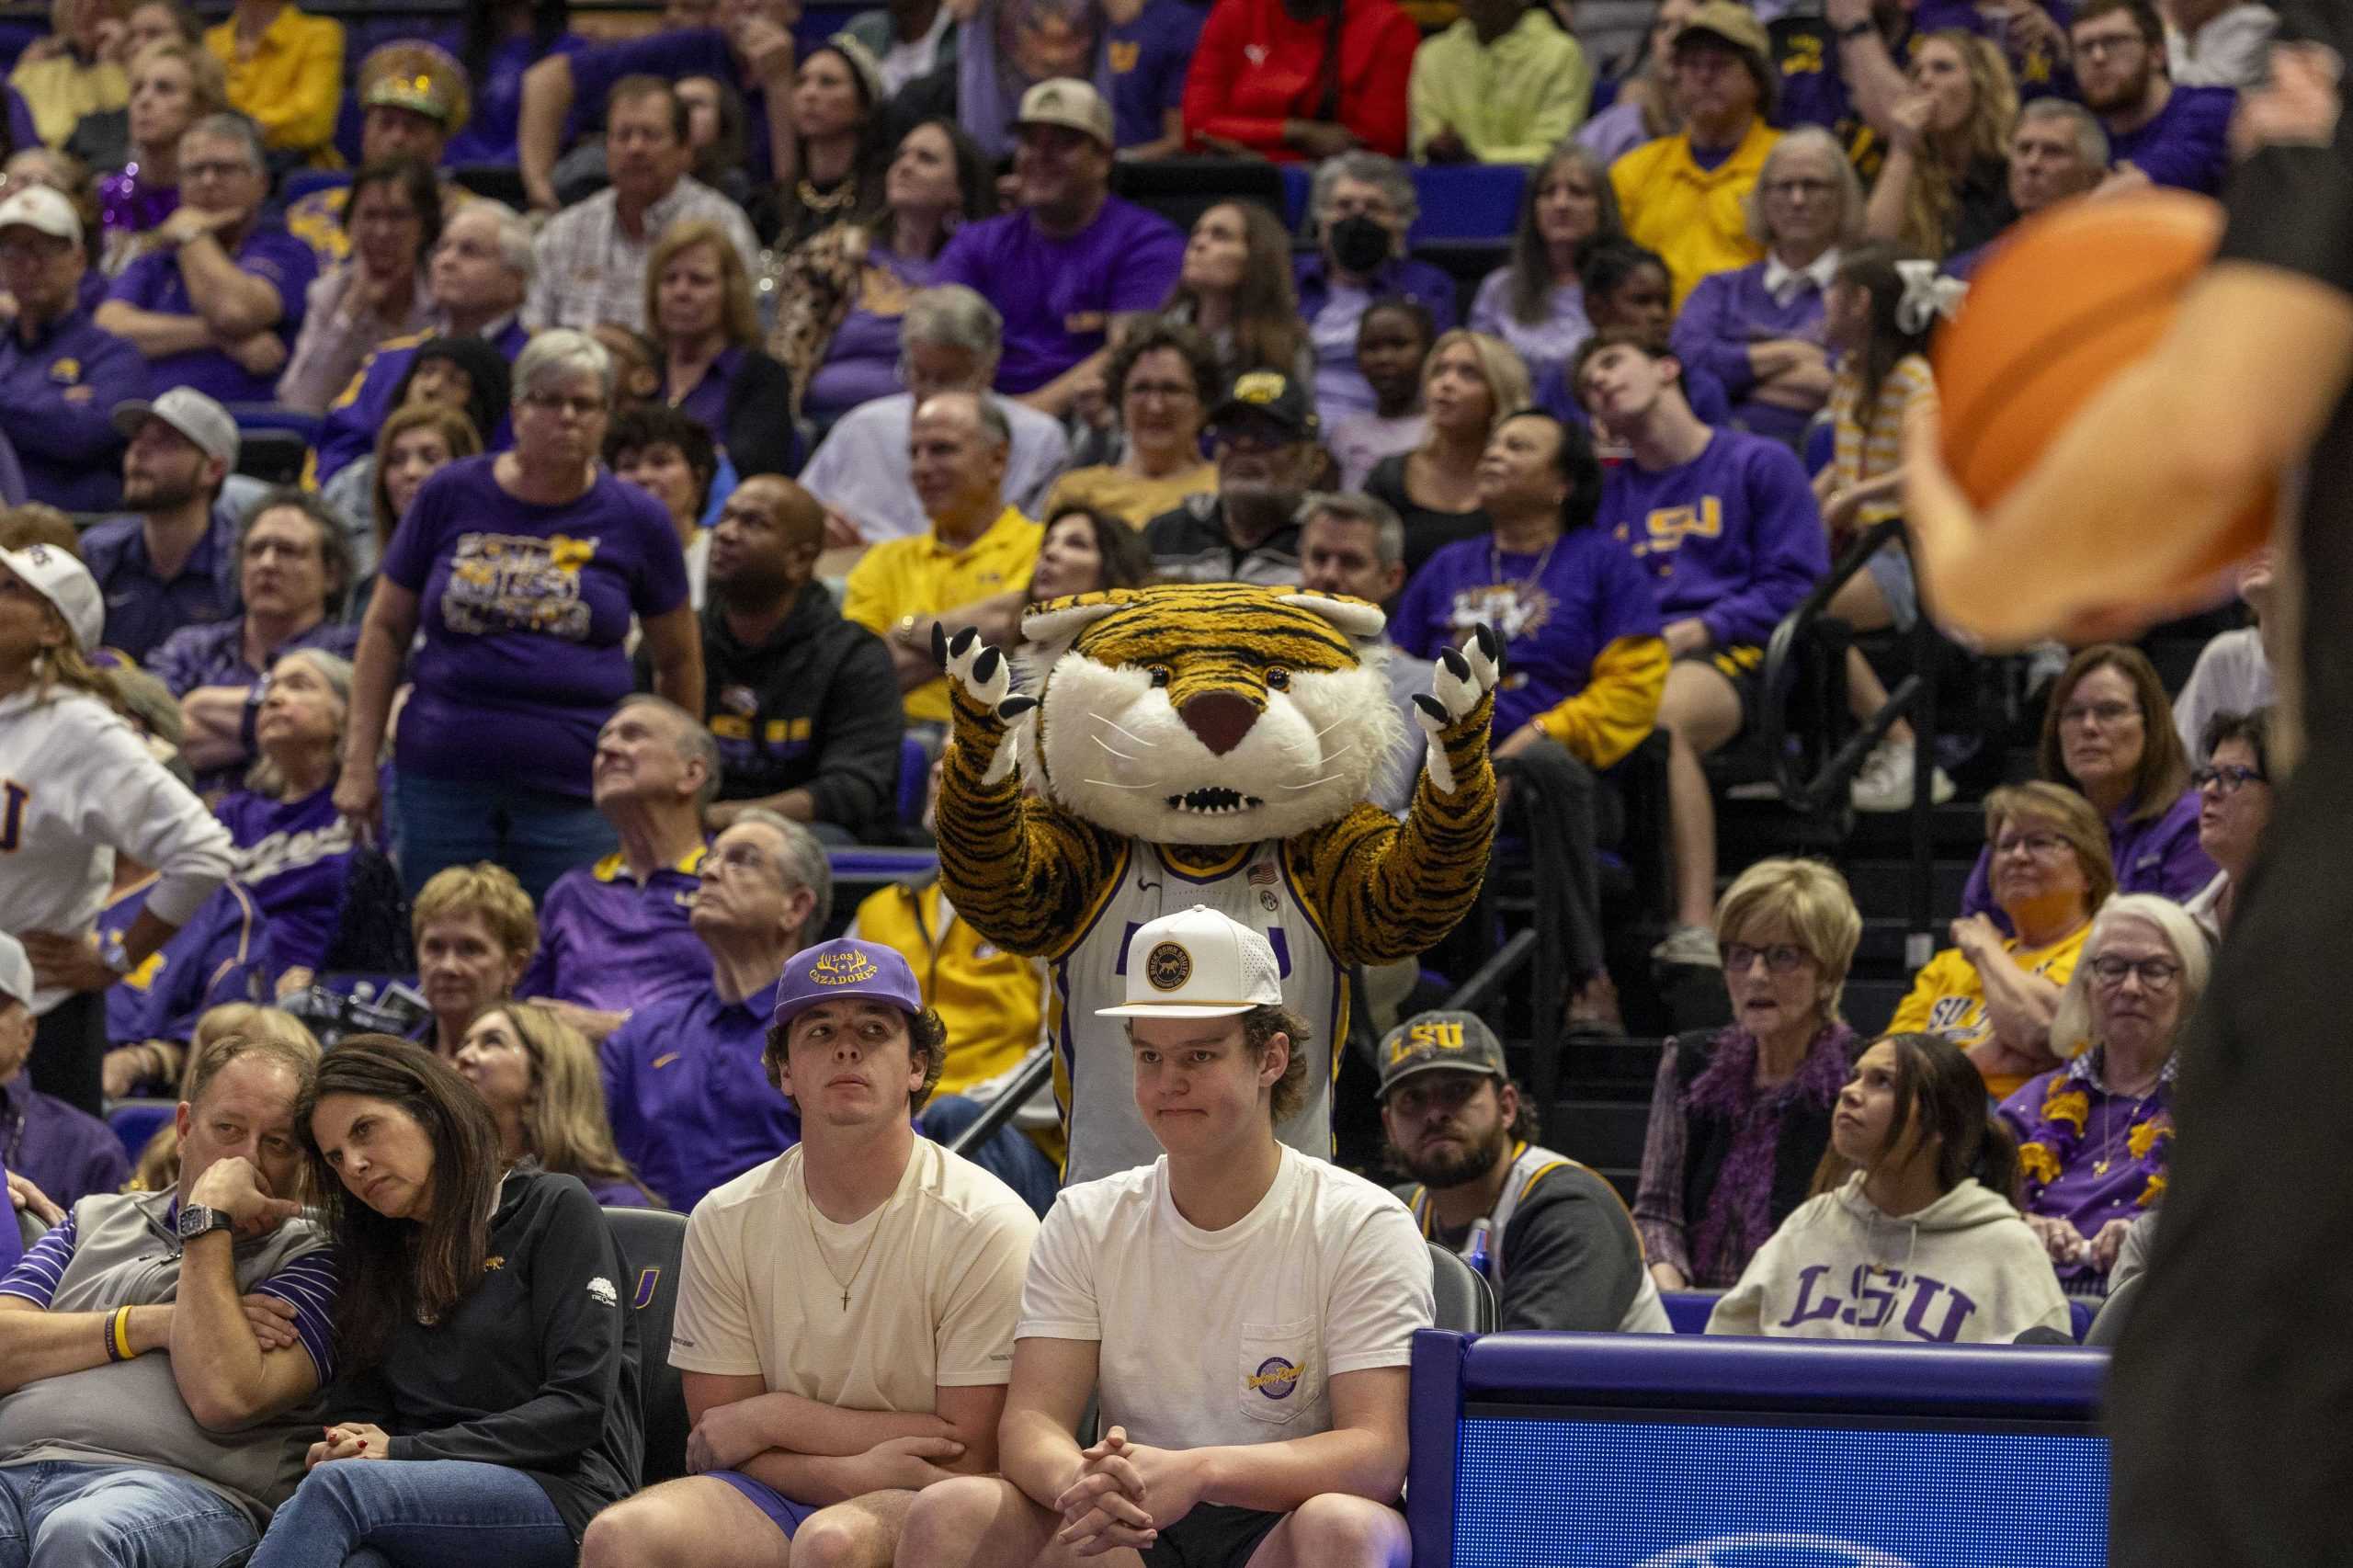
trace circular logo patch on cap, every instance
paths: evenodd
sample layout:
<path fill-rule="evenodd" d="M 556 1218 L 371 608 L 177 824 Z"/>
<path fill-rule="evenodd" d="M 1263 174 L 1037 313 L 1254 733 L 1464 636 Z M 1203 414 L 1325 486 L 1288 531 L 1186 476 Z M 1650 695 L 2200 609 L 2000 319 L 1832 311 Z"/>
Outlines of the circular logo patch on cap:
<path fill-rule="evenodd" d="M 1174 941 L 1162 941 L 1152 949 L 1145 960 L 1145 978 L 1155 990 L 1173 991 L 1183 986 L 1189 978 L 1193 967 L 1189 953 L 1183 946 Z"/>

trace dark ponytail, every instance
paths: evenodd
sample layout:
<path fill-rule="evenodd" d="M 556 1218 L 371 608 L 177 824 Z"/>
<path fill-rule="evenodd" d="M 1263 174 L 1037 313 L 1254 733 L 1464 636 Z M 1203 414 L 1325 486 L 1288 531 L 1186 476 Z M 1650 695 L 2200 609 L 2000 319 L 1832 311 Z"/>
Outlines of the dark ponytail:
<path fill-rule="evenodd" d="M 1938 319 L 1932 314 L 1928 324 L 1916 333 L 1905 331 L 1899 316 L 1905 286 L 1895 264 L 1915 258 L 1914 255 L 1884 241 L 1866 241 L 1841 252 L 1836 279 L 1863 290 L 1870 301 L 1870 338 L 1861 354 L 1858 370 L 1861 392 L 1856 417 L 1867 424 L 1884 382 L 1904 358 L 1926 355 Z"/>

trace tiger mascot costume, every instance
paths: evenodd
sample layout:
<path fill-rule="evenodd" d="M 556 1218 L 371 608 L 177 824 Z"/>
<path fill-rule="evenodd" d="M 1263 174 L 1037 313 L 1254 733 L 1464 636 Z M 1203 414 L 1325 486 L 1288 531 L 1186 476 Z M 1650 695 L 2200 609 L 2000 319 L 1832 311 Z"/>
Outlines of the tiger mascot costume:
<path fill-rule="evenodd" d="M 1127 940 L 1142 923 L 1200 903 L 1265 934 L 1279 959 L 1285 1004 L 1313 1026 L 1334 1070 L 1312 1075 L 1308 1102 L 1277 1130 L 1284 1142 L 1323 1159 L 1331 1155 L 1333 1081 L 1347 1027 L 1347 967 L 1412 958 L 1434 945 L 1472 907 L 1487 861 L 1496 809 L 1488 736 L 1500 647 L 1486 627 L 1441 659 L 1416 716 L 1429 738 L 1423 774 L 1402 823 L 1365 800 L 1371 782 L 1404 733 L 1383 674 L 1382 611 L 1361 600 L 1298 590 L 1219 584 L 1113 590 L 1056 600 L 1027 610 L 1021 624 L 1031 695 L 1016 695 L 1009 661 L 969 630 L 934 642 L 951 686 L 952 729 L 936 814 L 943 889 L 961 916 L 1001 949 L 1049 960 L 1057 1091 L 1069 1133 L 1066 1182 L 1084 1181 L 1153 1162 L 1160 1150 L 1133 1107 L 1131 1053 L 1121 1028 L 1095 1009 L 1121 1002 Z"/>

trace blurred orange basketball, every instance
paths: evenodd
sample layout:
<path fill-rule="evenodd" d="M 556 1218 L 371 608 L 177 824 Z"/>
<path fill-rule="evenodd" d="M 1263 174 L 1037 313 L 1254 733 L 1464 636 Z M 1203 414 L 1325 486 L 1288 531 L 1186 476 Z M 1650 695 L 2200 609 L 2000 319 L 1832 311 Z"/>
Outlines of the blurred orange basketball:
<path fill-rule="evenodd" d="M 2148 353 L 2169 328 L 2187 289 L 2205 270 L 2223 233 L 2225 210 L 2211 199 L 2175 190 L 2155 189 L 2128 197 L 2072 201 L 2023 223 L 1978 270 L 1959 317 L 1939 332 L 1930 349 L 1940 399 L 1944 457 L 1957 483 L 1981 509 L 1990 506 L 2035 464 L 2051 440 L 2110 377 Z M 2269 487 L 2247 507 L 2196 576 L 2225 567 L 2268 540 L 2276 497 Z"/>

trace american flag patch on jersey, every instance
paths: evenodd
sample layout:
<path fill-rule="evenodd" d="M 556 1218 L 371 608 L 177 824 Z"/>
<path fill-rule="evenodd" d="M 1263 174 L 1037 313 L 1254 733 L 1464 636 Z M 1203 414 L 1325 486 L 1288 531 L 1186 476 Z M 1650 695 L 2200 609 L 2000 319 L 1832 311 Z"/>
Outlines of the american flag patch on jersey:
<path fill-rule="evenodd" d="M 1271 886 L 1279 881 L 1279 871 L 1270 859 L 1262 859 L 1253 863 L 1248 869 L 1245 879 L 1249 884 L 1258 886 Z"/>

